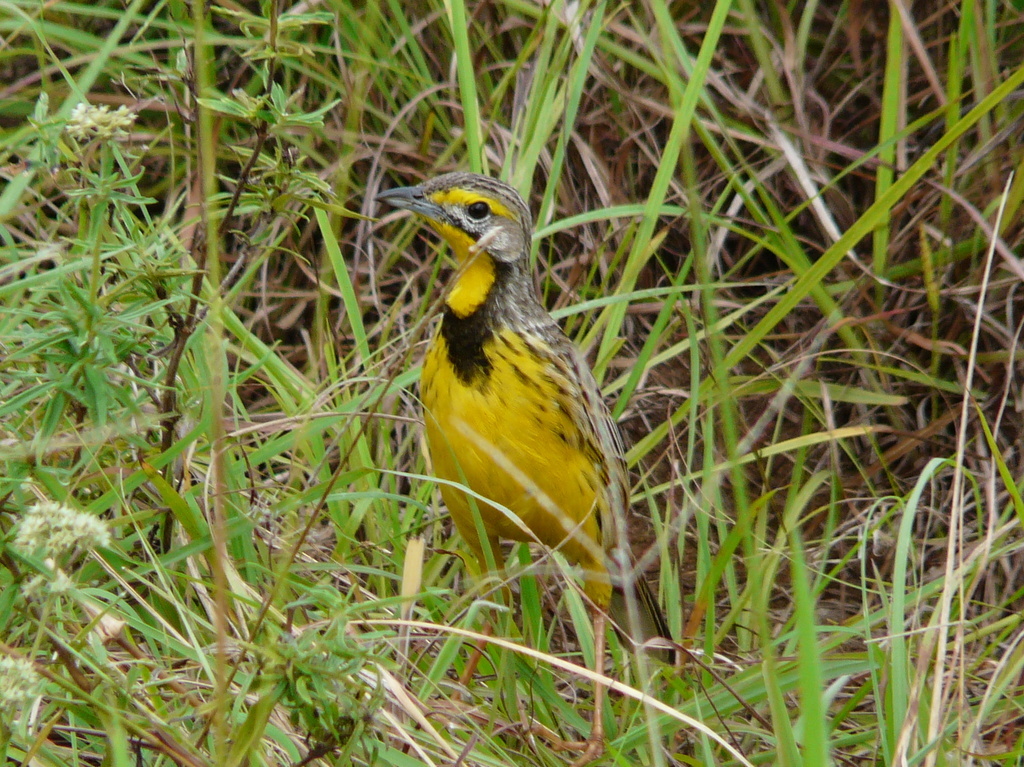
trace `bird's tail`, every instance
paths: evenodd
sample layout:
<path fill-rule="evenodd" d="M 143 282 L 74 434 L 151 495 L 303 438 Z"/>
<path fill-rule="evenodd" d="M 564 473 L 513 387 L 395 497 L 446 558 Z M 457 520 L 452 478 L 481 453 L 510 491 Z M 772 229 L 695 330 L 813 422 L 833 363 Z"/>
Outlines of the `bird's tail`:
<path fill-rule="evenodd" d="M 610 616 L 618 633 L 636 646 L 658 637 L 670 640 L 671 636 L 665 616 L 647 582 L 642 575 L 637 573 L 636 577 L 614 583 L 609 608 Z M 652 649 L 648 651 L 651 656 L 668 663 L 672 663 L 674 652 L 666 649 Z"/>

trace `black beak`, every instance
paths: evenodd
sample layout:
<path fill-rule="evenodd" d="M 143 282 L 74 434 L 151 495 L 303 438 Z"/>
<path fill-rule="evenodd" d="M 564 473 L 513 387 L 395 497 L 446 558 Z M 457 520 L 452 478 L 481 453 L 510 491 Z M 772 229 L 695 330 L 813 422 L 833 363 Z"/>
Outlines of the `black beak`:
<path fill-rule="evenodd" d="M 378 194 L 375 199 L 381 202 L 385 202 L 397 208 L 411 211 L 432 220 L 444 220 L 443 208 L 427 199 L 421 186 L 412 186 L 410 187 L 401 187 L 387 190 Z"/>

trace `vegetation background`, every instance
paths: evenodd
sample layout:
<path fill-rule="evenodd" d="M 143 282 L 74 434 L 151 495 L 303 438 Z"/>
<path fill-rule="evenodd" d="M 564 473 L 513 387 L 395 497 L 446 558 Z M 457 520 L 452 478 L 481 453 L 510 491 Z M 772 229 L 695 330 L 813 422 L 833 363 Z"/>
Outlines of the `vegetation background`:
<path fill-rule="evenodd" d="M 462 548 L 438 503 L 420 441 L 416 367 L 448 274 L 436 241 L 374 202 L 375 191 L 457 168 L 506 177 L 528 197 L 537 219 L 536 264 L 544 299 L 589 357 L 630 443 L 640 553 L 690 661 L 640 672 L 613 639 L 611 668 L 624 687 L 607 702 L 608 764 L 939 765 L 1022 763 L 1024 748 L 1022 281 L 1024 17 L 1020 0 L 771 3 L 460 0 L 252 2 L 2 0 L 0 18 L 0 739 L 4 763 L 41 765 L 566 764 L 556 740 L 586 737 L 592 687 L 580 665 L 591 647 L 584 606 L 556 558 L 516 548 L 506 574 L 517 592 L 512 612 L 464 575 Z M 27 546 L 27 518 L 55 521 L 66 508 L 106 521 L 113 540 Z M 497 638 L 473 678 L 460 680 L 478 632 L 490 622 Z"/>

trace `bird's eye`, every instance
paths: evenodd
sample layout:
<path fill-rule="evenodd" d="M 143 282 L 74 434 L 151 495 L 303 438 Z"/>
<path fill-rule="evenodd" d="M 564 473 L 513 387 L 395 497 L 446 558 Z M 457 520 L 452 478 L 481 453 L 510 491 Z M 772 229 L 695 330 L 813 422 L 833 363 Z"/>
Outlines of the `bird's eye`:
<path fill-rule="evenodd" d="M 492 212 L 487 202 L 479 201 L 469 205 L 467 209 L 468 215 L 473 219 L 479 221 L 487 217 Z"/>

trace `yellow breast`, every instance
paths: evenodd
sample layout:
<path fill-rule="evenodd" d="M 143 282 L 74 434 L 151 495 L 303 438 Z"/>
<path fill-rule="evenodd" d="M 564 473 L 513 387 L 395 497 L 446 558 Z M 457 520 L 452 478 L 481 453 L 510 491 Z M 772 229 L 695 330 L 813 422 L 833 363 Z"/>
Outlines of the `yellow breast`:
<path fill-rule="evenodd" d="M 573 398 L 580 399 L 579 385 L 542 355 L 547 346 L 541 338 L 525 338 L 507 329 L 491 336 L 482 344 L 487 369 L 467 381 L 455 373 L 445 339 L 440 333 L 434 338 L 423 365 L 421 390 L 425 413 L 426 435 L 436 477 L 464 486 L 493 504 L 475 500 L 459 489 L 443 483 L 441 493 L 461 535 L 483 561 L 476 512 L 491 548 L 499 538 L 535 540 L 564 553 L 568 560 L 583 565 L 587 592 L 599 605 L 607 605 L 610 593 L 599 524 L 601 506 L 608 503 L 605 458 L 573 417 Z"/>

